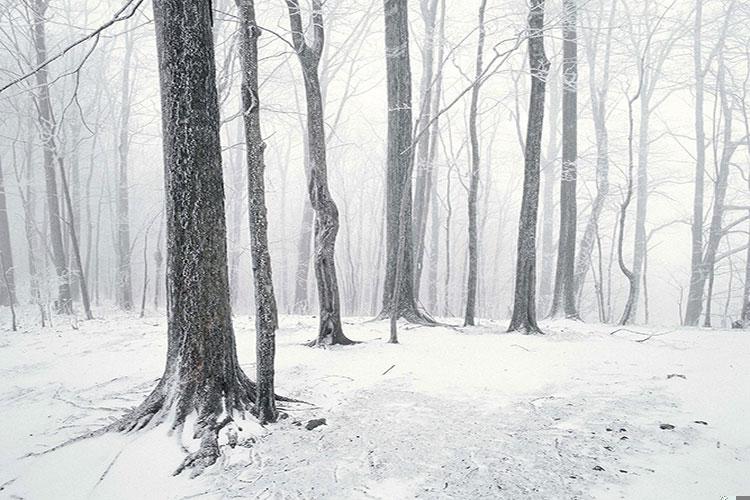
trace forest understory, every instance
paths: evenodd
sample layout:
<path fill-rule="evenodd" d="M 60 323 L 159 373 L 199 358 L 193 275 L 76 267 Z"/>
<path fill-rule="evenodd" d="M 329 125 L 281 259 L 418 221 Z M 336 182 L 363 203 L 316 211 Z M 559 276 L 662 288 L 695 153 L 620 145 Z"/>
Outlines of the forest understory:
<path fill-rule="evenodd" d="M 166 318 L 139 318 L 110 311 L 106 319 L 74 323 L 60 319 L 52 328 L 28 328 L 0 335 L 0 473 L 0 498 L 27 498 L 127 498 L 715 498 L 750 491 L 750 428 L 747 424 L 750 338 L 744 331 L 643 327 L 612 333 L 617 327 L 561 320 L 539 323 L 547 334 L 539 337 L 505 332 L 506 321 L 481 321 L 477 327 L 427 327 L 402 324 L 399 344 L 388 344 L 388 322 L 346 317 L 343 327 L 346 335 L 360 344 L 315 350 L 303 345 L 317 335 L 317 319 L 310 316 L 282 316 L 277 334 L 277 392 L 312 403 L 287 406 L 288 417 L 262 428 L 255 422 L 241 423 L 249 439 L 232 449 L 224 444 L 219 462 L 194 479 L 170 475 L 196 443 L 177 435 L 168 436 L 165 426 L 131 434 L 107 434 L 43 453 L 56 445 L 110 423 L 146 398 L 163 370 Z M 246 373 L 254 372 L 254 319 L 236 315 L 234 319 L 240 361 Z M 326 423 L 308 431 L 308 421 L 323 418 Z"/>

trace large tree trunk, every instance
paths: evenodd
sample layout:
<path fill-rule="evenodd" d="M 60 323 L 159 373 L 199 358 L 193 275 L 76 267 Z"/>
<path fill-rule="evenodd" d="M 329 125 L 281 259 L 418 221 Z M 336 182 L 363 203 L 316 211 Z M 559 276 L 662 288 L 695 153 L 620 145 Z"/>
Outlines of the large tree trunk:
<path fill-rule="evenodd" d="M 545 0 L 531 0 L 528 22 L 529 31 L 528 40 L 529 65 L 531 73 L 531 88 L 525 150 L 523 194 L 519 225 L 513 313 L 508 331 L 520 331 L 526 333 L 541 333 L 536 321 L 536 239 L 540 168 L 541 145 L 544 115 L 545 88 L 549 65 L 544 48 L 544 10 Z"/>
<path fill-rule="evenodd" d="M 391 317 L 392 298 L 398 285 L 398 316 L 413 322 L 426 323 L 433 322 L 418 307 L 414 292 L 414 257 L 412 217 L 412 180 L 409 174 L 412 146 L 412 117 L 411 74 L 409 54 L 408 9 L 406 0 L 384 0 L 385 42 L 388 100 L 387 190 L 386 198 L 387 208 L 386 267 L 383 295 L 383 308 L 380 318 Z M 403 214 L 404 219 L 403 258 L 404 265 L 400 273 L 400 282 L 396 283 L 400 219 Z M 406 207 L 401 210 L 402 200 Z"/>
<path fill-rule="evenodd" d="M 318 345 L 349 344 L 353 343 L 344 334 L 341 323 L 340 300 L 335 265 L 335 244 L 339 226 L 339 214 L 328 187 L 323 104 L 318 69 L 324 42 L 324 32 L 321 0 L 313 0 L 312 24 L 314 33 L 312 43 L 308 44 L 305 39 L 298 0 L 287 0 L 294 47 L 300 61 L 305 85 L 307 109 L 307 127 L 310 152 L 310 177 L 308 185 L 311 204 L 315 212 L 314 235 L 314 262 L 319 302 L 319 329 L 317 339 L 311 344 Z"/>
<path fill-rule="evenodd" d="M 8 306 L 13 306 L 16 302 L 16 298 L 13 260 L 10 229 L 7 210 L 6 197 L 2 165 L 0 162 L 0 255 L 2 255 L 2 263 L 0 270 L 3 276 L 0 288 L 0 305 Z"/>
<path fill-rule="evenodd" d="M 239 367 L 232 324 L 227 264 L 226 230 L 219 130 L 219 109 L 216 86 L 210 3 L 199 0 L 155 0 L 153 4 L 161 87 L 167 233 L 168 344 L 165 371 L 157 386 L 141 405 L 108 429 L 129 431 L 170 419 L 169 426 L 180 430 L 190 414 L 198 414 L 193 435 L 202 441 L 200 449 L 188 456 L 176 472 L 191 467 L 194 475 L 214 463 L 219 456 L 218 433 L 234 419 L 251 411 L 255 396 L 255 386 Z"/>
<path fill-rule="evenodd" d="M 601 31 L 597 29 L 594 35 L 585 37 L 589 72 L 590 99 L 596 139 L 596 194 L 592 204 L 589 219 L 580 242 L 576 261 L 574 287 L 576 297 L 580 298 L 591 263 L 594 246 L 597 242 L 599 231 L 599 221 L 609 193 L 609 157 L 607 120 L 607 99 L 609 83 L 609 74 L 612 34 L 612 30 L 606 28 L 604 58 L 601 78 L 597 79 L 597 65 L 598 35 Z M 604 314 L 603 288 L 602 290 L 603 277 L 600 271 L 597 292 L 599 298 L 600 312 Z M 613 0 L 608 22 L 610 27 L 614 23 L 617 1 Z M 600 10 L 596 13 L 598 26 L 601 27 L 605 21 L 602 3 Z M 600 314 L 600 319 L 607 315 Z M 601 251 L 598 257 L 601 262 Z"/>
<path fill-rule="evenodd" d="M 483 70 L 483 53 L 485 37 L 485 27 L 484 20 L 485 16 L 486 0 L 482 0 L 479 8 L 478 23 L 479 33 L 476 57 L 475 78 L 475 84 L 472 89 L 471 96 L 469 122 L 469 130 L 471 150 L 471 171 L 468 198 L 468 265 L 467 296 L 464 320 L 464 326 L 475 325 L 475 314 L 477 295 L 478 252 L 477 203 L 480 169 L 480 149 L 477 125 L 478 106 L 480 87 L 480 80 Z"/>
<path fill-rule="evenodd" d="M 574 273 L 577 223 L 577 209 L 576 196 L 577 174 L 577 84 L 578 77 L 577 60 L 577 11 L 576 0 L 563 0 L 563 83 L 562 100 L 563 114 L 561 187 L 560 192 L 560 229 L 554 290 L 550 316 L 555 317 L 563 314 L 568 318 L 578 318 L 574 282 Z"/>
<path fill-rule="evenodd" d="M 116 283 L 116 304 L 122 309 L 128 311 L 133 308 L 130 229 L 129 218 L 129 193 L 128 170 L 129 136 L 130 100 L 131 87 L 130 80 L 130 64 L 133 48 L 132 36 L 126 34 L 126 43 L 123 67 L 121 94 L 120 125 L 118 143 L 118 171 L 116 205 L 116 246 L 117 260 Z"/>
<path fill-rule="evenodd" d="M 261 32 L 256 23 L 254 0 L 236 0 L 240 16 L 240 59 L 242 70 L 242 95 L 248 174 L 248 199 L 251 247 L 254 281 L 256 316 L 256 358 L 257 362 L 256 411 L 261 424 L 274 421 L 279 417 L 275 405 L 274 382 L 275 331 L 278 327 L 278 317 L 273 284 L 267 232 L 268 221 L 265 200 L 264 173 L 264 154 L 265 144 L 261 133 L 260 118 L 260 104 L 258 88 L 258 39 Z"/>
<path fill-rule="evenodd" d="M 58 280 L 58 298 L 56 304 L 57 311 L 62 314 L 72 314 L 73 310 L 67 262 L 64 250 L 61 222 L 60 205 L 55 167 L 57 154 L 55 136 L 56 125 L 49 93 L 48 72 L 46 66 L 35 72 L 38 90 L 36 98 L 39 117 L 40 132 L 43 150 L 48 220 L 54 264 Z M 36 54 L 36 62 L 40 65 L 46 61 L 47 57 L 45 25 L 45 17 L 48 4 L 48 0 L 34 0 L 33 7 L 32 36 Z"/>

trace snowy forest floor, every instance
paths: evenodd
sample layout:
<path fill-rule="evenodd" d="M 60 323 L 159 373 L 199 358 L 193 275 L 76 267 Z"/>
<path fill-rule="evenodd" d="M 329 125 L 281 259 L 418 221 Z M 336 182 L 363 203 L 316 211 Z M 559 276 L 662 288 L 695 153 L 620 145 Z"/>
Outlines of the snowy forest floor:
<path fill-rule="evenodd" d="M 277 392 L 314 403 L 315 407 L 294 406 L 285 420 L 262 429 L 257 425 L 257 441 L 250 447 L 225 448 L 221 461 L 196 479 L 170 476 L 185 455 L 176 438 L 160 428 L 133 434 L 104 436 L 75 443 L 50 453 L 23 458 L 106 424 L 145 398 L 163 369 L 166 346 L 165 318 L 136 318 L 112 313 L 106 318 L 73 325 L 60 321 L 52 328 L 0 332 L 0 498 L 346 498 L 717 498 L 750 493 L 750 332 L 685 329 L 651 337 L 622 331 L 611 335 L 615 327 L 562 321 L 544 323 L 545 337 L 504 333 L 505 322 L 482 321 L 482 327 L 460 328 L 401 326 L 401 345 L 388 345 L 388 323 L 346 319 L 345 334 L 363 343 L 344 348 L 314 349 L 301 345 L 315 336 L 315 318 L 283 316 L 277 338 Z M 254 378 L 254 322 L 238 315 L 234 320 L 240 359 L 247 374 Z M 304 425 L 311 418 L 327 418 L 327 424 L 308 432 Z M 659 333 L 667 329 L 635 328 L 643 332 Z"/>

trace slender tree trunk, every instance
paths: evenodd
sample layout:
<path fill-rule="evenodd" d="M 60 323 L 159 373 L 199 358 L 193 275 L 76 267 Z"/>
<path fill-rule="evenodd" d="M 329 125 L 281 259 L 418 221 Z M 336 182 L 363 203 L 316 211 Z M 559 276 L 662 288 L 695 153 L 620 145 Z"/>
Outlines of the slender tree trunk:
<path fill-rule="evenodd" d="M 55 141 L 56 125 L 50 98 L 47 67 L 43 67 L 35 73 L 38 90 L 37 89 L 36 102 L 39 116 L 41 140 L 43 145 L 46 192 L 46 200 L 51 243 L 55 268 L 58 280 L 58 298 L 55 305 L 59 314 L 72 314 L 73 310 L 71 292 L 69 282 L 69 276 L 63 242 L 59 199 L 55 163 L 57 154 Z M 47 58 L 45 26 L 45 17 L 48 4 L 48 0 L 34 0 L 33 6 L 32 36 L 36 54 L 36 62 L 41 65 Z"/>
<path fill-rule="evenodd" d="M 439 0 L 420 0 L 420 4 L 425 31 L 420 89 L 420 98 L 419 121 L 422 125 L 423 132 L 420 137 L 417 144 L 417 160 L 414 199 L 414 295 L 418 300 L 421 281 L 422 269 L 424 260 L 425 238 L 427 223 L 427 214 L 429 209 L 430 183 L 432 176 L 432 165 L 429 161 L 430 141 L 431 136 L 429 132 L 423 130 L 430 127 L 434 73 L 435 23 Z M 443 61 L 438 60 L 438 66 Z"/>
<path fill-rule="evenodd" d="M 744 329 L 750 327 L 750 227 L 748 233 L 748 241 L 745 265 L 745 275 L 743 291 L 743 298 L 741 314 L 741 325 Z M 748 215 L 750 216 L 750 211 Z"/>
<path fill-rule="evenodd" d="M 519 225 L 513 314 L 508 331 L 520 331 L 526 333 L 541 333 L 536 321 L 536 239 L 540 168 L 541 145 L 544 116 L 545 87 L 549 66 L 544 47 L 544 12 L 545 0 L 531 0 L 528 22 L 528 53 L 531 76 L 531 88 L 525 150 L 523 194 Z"/>
<path fill-rule="evenodd" d="M 155 267 L 154 292 L 154 309 L 158 311 L 160 307 L 160 301 L 162 278 L 162 265 L 163 261 L 162 246 L 163 225 L 164 219 L 160 217 L 160 224 L 156 242 L 156 247 L 153 255 Z"/>
<path fill-rule="evenodd" d="M 130 230 L 129 215 L 129 192 L 128 169 L 130 100 L 131 87 L 130 78 L 130 64 L 133 48 L 132 35 L 126 34 L 126 45 L 123 66 L 121 95 L 120 124 L 118 140 L 118 172 L 116 206 L 116 240 L 117 262 L 116 285 L 116 304 L 122 309 L 128 311 L 133 308 Z"/>
<path fill-rule="evenodd" d="M 314 263 L 319 299 L 319 327 L 318 336 L 312 345 L 352 344 L 344 334 L 341 323 L 340 300 L 335 264 L 335 244 L 339 226 L 339 215 L 337 207 L 331 196 L 328 186 L 323 104 L 318 69 L 324 42 L 324 32 L 321 0 L 313 0 L 312 21 L 313 39 L 310 45 L 305 39 L 298 0 L 287 0 L 294 47 L 300 61 L 305 85 L 307 109 L 307 127 L 310 152 L 310 179 L 308 185 L 311 204 L 315 213 L 314 236 Z"/>
<path fill-rule="evenodd" d="M 256 23 L 254 0 L 236 0 L 240 16 L 240 59 L 242 70 L 242 97 L 248 172 L 248 200 L 256 311 L 256 349 L 257 379 L 255 399 L 255 410 L 261 424 L 277 421 L 278 413 L 275 403 L 274 387 L 275 331 L 278 327 L 278 316 L 273 284 L 267 232 L 268 221 L 265 200 L 264 171 L 264 151 L 266 146 L 261 133 L 258 73 L 258 39 L 261 33 Z"/>
<path fill-rule="evenodd" d="M 585 37 L 589 72 L 590 99 L 596 139 L 596 194 L 592 203 L 590 215 L 580 242 L 576 261 L 574 282 L 575 296 L 580 298 L 590 266 L 595 243 L 600 246 L 599 237 L 599 223 L 604 206 L 609 194 L 609 162 L 608 131 L 606 122 L 607 116 L 607 101 L 609 82 L 609 74 L 612 34 L 613 30 L 605 29 L 605 46 L 601 79 L 597 80 L 597 54 L 598 34 L 604 22 L 608 22 L 608 27 L 614 24 L 617 1 L 613 0 L 609 16 L 609 22 L 604 20 L 603 4 L 598 13 L 598 27 L 597 34 Z M 604 281 L 600 272 L 600 281 Z M 599 253 L 599 261 L 603 257 Z"/>
<path fill-rule="evenodd" d="M 483 71 L 483 55 L 485 36 L 485 27 L 484 20 L 485 16 L 486 0 L 482 0 L 479 7 L 478 24 L 479 30 L 475 70 L 475 84 L 472 88 L 469 121 L 469 130 L 471 149 L 471 171 L 468 198 L 468 265 L 467 296 L 464 322 L 465 326 L 475 325 L 475 313 L 477 296 L 478 250 L 479 245 L 477 223 L 477 200 L 479 187 L 480 165 L 480 149 L 477 125 L 478 106 L 480 86 L 479 82 Z"/>
<path fill-rule="evenodd" d="M 633 320 L 636 321 L 641 289 L 643 271 L 647 248 L 646 222 L 648 195 L 648 152 L 649 144 L 650 110 L 649 99 L 644 95 L 640 103 L 640 115 L 637 178 L 635 231 L 633 259 L 633 270 L 635 287 L 632 314 Z"/>
<path fill-rule="evenodd" d="M 15 287 L 15 271 L 13 262 L 10 227 L 8 217 L 4 179 L 2 165 L 0 162 L 0 253 L 2 256 L 2 264 L 0 267 L 0 271 L 3 275 L 3 286 L 0 290 L 0 305 L 8 305 L 12 308 L 17 301 Z M 15 317 L 14 319 L 14 332 L 15 330 Z"/>
<path fill-rule="evenodd" d="M 542 220 L 540 253 L 541 259 L 541 265 L 539 291 L 539 310 L 546 311 L 550 309 L 552 300 L 555 269 L 556 248 L 554 238 L 554 222 L 555 204 L 554 193 L 556 166 L 559 158 L 558 121 L 560 103 L 558 86 L 554 82 L 554 77 L 551 73 L 548 79 L 549 98 L 548 105 L 549 115 L 548 126 L 549 134 L 547 141 L 545 164 L 541 172 L 543 178 L 542 201 Z"/>
<path fill-rule="evenodd" d="M 696 151 L 694 177 L 693 213 L 691 227 L 691 260 L 690 279 L 687 304 L 685 313 L 684 324 L 690 326 L 697 326 L 702 309 L 703 295 L 703 286 L 706 278 L 702 276 L 703 268 L 702 264 L 703 256 L 703 236 L 705 160 L 706 136 L 704 126 L 704 87 L 705 75 L 703 67 L 702 50 L 702 16 L 703 0 L 695 0 L 694 36 L 693 41 L 693 63 L 695 86 L 695 109 L 694 120 L 696 137 L 695 141 Z"/>
<path fill-rule="evenodd" d="M 550 316 L 554 317 L 563 314 L 568 318 L 578 318 L 574 282 L 577 218 L 576 188 L 577 182 L 577 82 L 578 78 L 577 59 L 577 0 L 563 0 L 563 89 L 562 93 L 563 109 L 562 146 L 563 152 L 561 178 L 560 203 L 560 229 L 554 291 Z"/>

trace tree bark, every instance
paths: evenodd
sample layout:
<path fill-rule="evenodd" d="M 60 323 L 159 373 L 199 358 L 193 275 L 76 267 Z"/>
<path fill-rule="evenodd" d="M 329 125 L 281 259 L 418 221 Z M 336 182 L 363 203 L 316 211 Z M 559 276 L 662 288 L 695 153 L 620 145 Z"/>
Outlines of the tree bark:
<path fill-rule="evenodd" d="M 427 222 L 427 214 L 429 210 L 433 166 L 429 160 L 430 144 L 431 135 L 426 130 L 419 138 L 417 146 L 417 158 L 414 200 L 414 290 L 415 299 L 418 299 L 421 282 L 422 269 L 424 261 L 425 237 Z M 424 129 L 429 128 L 432 112 L 432 99 L 434 79 L 435 25 L 439 0 L 420 0 L 420 4 L 425 31 L 420 88 L 420 98 L 419 121 Z M 438 59 L 438 66 L 443 62 Z"/>
<path fill-rule="evenodd" d="M 574 281 L 574 273 L 576 242 L 577 216 L 576 188 L 577 184 L 577 82 L 578 78 L 577 57 L 577 9 L 576 0 L 563 0 L 563 79 L 562 102 L 563 113 L 562 142 L 562 161 L 560 199 L 560 228 L 554 291 L 550 316 L 555 317 L 562 314 L 567 318 L 578 318 Z"/>
<path fill-rule="evenodd" d="M 605 29 L 605 45 L 602 74 L 601 78 L 597 79 L 597 65 L 598 35 L 604 21 L 603 3 L 597 14 L 598 27 L 594 35 L 585 37 L 589 72 L 590 100 L 595 131 L 596 147 L 596 194 L 592 203 L 591 212 L 582 237 L 580 241 L 575 268 L 574 291 L 575 297 L 580 297 L 585 283 L 586 277 L 591 266 L 593 249 L 599 237 L 599 221 L 609 194 L 609 156 L 607 120 L 607 100 L 609 84 L 609 74 L 612 34 L 613 30 Z M 613 0 L 609 16 L 608 26 L 612 26 L 614 22 L 617 2 Z M 603 278 L 600 272 L 600 281 L 598 293 L 603 296 L 602 284 Z M 600 307 L 604 305 L 600 296 Z M 599 257 L 601 262 L 601 251 Z M 600 309 L 605 315 L 604 310 Z"/>
<path fill-rule="evenodd" d="M 43 67 L 35 73 L 38 88 L 36 97 L 43 151 L 46 191 L 46 201 L 48 213 L 48 220 L 54 264 L 58 280 L 58 298 L 55 305 L 59 314 L 72 314 L 73 310 L 67 262 L 64 250 L 61 222 L 60 205 L 55 168 L 57 153 L 55 137 L 56 131 L 56 124 L 52 108 L 49 90 L 47 67 Z M 34 0 L 33 6 L 32 36 L 36 54 L 36 62 L 40 65 L 46 61 L 47 57 L 45 26 L 45 16 L 48 5 L 48 0 Z"/>
<path fill-rule="evenodd" d="M 478 105 L 480 88 L 480 81 L 483 70 L 483 55 L 485 36 L 485 18 L 486 0 L 482 0 L 479 7 L 478 22 L 479 31 L 475 67 L 475 84 L 472 88 L 469 117 L 469 130 L 471 150 L 471 171 L 468 195 L 468 263 L 467 296 L 464 320 L 464 326 L 475 326 L 475 314 L 477 295 L 478 251 L 477 204 L 480 170 L 480 147 L 477 126 Z"/>
<path fill-rule="evenodd" d="M 536 240 L 540 169 L 541 145 L 544 115 L 545 87 L 549 66 L 544 47 L 544 12 L 545 0 L 531 0 L 528 22 L 528 53 L 531 76 L 531 88 L 525 149 L 523 194 L 519 225 L 513 313 L 508 331 L 519 331 L 525 333 L 542 333 L 537 324 L 536 313 Z"/>
<path fill-rule="evenodd" d="M 119 138 L 118 136 L 118 170 L 116 208 L 116 241 L 117 263 L 116 286 L 116 304 L 123 310 L 130 311 L 133 307 L 130 230 L 129 215 L 129 192 L 128 169 L 130 100 L 131 87 L 130 78 L 130 64 L 133 48 L 133 43 L 131 34 L 126 34 L 126 43 L 122 77 Z"/>
<path fill-rule="evenodd" d="M 278 327 L 278 316 L 273 284 L 267 231 L 268 221 L 265 200 L 264 171 L 264 151 L 266 146 L 261 133 L 258 73 L 258 41 L 260 30 L 256 23 L 254 0 L 236 0 L 240 16 L 240 61 L 242 69 L 242 96 L 247 154 L 249 219 L 253 268 L 256 315 L 256 351 L 257 379 L 255 399 L 255 410 L 261 424 L 277 421 L 278 413 L 275 403 L 274 386 L 275 332 Z"/>
<path fill-rule="evenodd" d="M 4 179 L 2 165 L 0 162 L 0 255 L 2 255 L 2 264 L 0 267 L 0 271 L 3 275 L 3 285 L 0 289 L 0 305 L 7 306 L 11 306 L 13 314 L 15 312 L 13 308 L 17 301 L 16 297 L 15 282 L 15 271 L 13 262 L 10 227 L 8 217 Z"/>
<path fill-rule="evenodd" d="M 197 414 L 193 437 L 201 440 L 201 449 L 187 456 L 175 473 L 190 468 L 194 476 L 216 461 L 219 455 L 218 433 L 234 419 L 249 412 L 255 399 L 255 384 L 249 380 L 239 366 L 232 326 L 228 271 L 223 179 L 221 163 L 219 112 L 211 22 L 211 5 L 201 0 L 155 0 L 153 4 L 161 88 L 167 231 L 168 341 L 166 367 L 158 385 L 140 406 L 106 429 L 128 431 L 170 420 L 171 427 L 180 430 L 189 414 Z"/>
<path fill-rule="evenodd" d="M 383 295 L 383 309 L 379 317 L 386 318 L 391 317 L 392 298 L 398 285 L 398 317 L 403 317 L 409 321 L 428 324 L 433 322 L 418 307 L 414 291 L 414 260 L 412 202 L 412 180 L 409 174 L 412 145 L 412 115 L 411 74 L 409 54 L 408 9 L 407 0 L 384 0 L 385 40 L 388 104 L 387 189 L 386 199 L 387 207 L 386 266 Z M 400 222 L 404 223 L 404 266 L 400 274 L 400 282 L 395 282 L 398 257 Z M 407 205 L 401 210 L 402 201 Z M 400 221 L 402 213 L 406 220 Z"/>
<path fill-rule="evenodd" d="M 320 82 L 318 76 L 318 67 L 324 43 L 324 32 L 321 0 L 313 0 L 312 20 L 313 32 L 312 42 L 308 43 L 305 39 L 298 0 L 287 0 L 292 34 L 293 45 L 301 65 L 305 85 L 307 109 L 307 128 L 310 153 L 310 175 L 308 186 L 311 204 L 315 212 L 314 233 L 314 262 L 319 302 L 319 329 L 317 339 L 311 344 L 318 345 L 351 344 L 351 340 L 344 335 L 341 322 L 339 289 L 335 265 L 335 244 L 339 226 L 339 213 L 328 187 L 323 105 Z"/>

